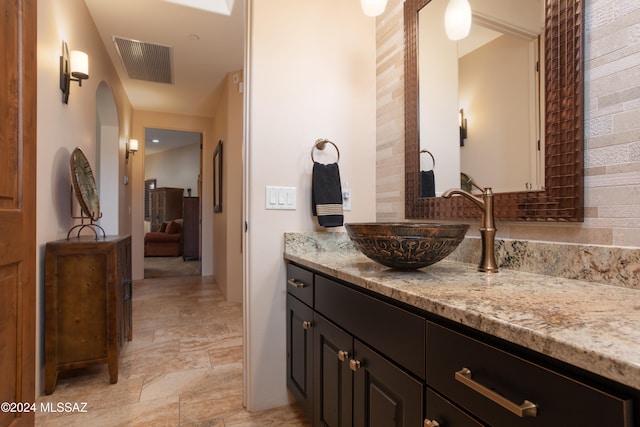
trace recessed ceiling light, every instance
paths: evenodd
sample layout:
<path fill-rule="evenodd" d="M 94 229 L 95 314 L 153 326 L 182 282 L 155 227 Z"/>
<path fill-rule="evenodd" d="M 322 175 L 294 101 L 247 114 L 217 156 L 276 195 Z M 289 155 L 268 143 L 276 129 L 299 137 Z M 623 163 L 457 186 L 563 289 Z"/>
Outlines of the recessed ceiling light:
<path fill-rule="evenodd" d="M 157 139 L 153 139 L 152 142 L 154 143 L 158 143 L 161 142 Z"/>

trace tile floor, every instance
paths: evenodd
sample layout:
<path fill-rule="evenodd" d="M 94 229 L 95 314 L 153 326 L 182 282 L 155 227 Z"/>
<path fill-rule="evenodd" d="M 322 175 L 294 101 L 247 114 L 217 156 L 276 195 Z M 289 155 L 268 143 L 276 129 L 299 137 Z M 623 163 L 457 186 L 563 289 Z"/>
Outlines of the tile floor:
<path fill-rule="evenodd" d="M 66 402 L 77 403 L 86 402 L 86 413 L 36 413 L 36 426 L 223 426 L 309 426 L 299 408 L 294 405 L 251 414 L 242 407 L 242 313 L 240 304 L 226 302 L 212 278 L 190 277 L 147 279 L 135 283 L 133 291 L 133 341 L 127 343 L 120 354 L 119 383 L 111 385 L 108 380 L 108 371 L 104 365 L 61 374 L 55 392 L 49 396 L 41 396 L 36 404 Z"/>

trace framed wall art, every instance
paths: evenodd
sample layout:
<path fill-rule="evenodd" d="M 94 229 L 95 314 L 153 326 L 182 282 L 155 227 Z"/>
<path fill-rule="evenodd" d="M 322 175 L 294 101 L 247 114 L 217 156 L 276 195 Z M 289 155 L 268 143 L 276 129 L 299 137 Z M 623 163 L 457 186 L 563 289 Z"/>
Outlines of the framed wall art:
<path fill-rule="evenodd" d="M 213 156 L 213 207 L 214 213 L 218 213 L 222 212 L 222 166 L 222 141 L 220 140 L 217 145 L 214 151 Z"/>

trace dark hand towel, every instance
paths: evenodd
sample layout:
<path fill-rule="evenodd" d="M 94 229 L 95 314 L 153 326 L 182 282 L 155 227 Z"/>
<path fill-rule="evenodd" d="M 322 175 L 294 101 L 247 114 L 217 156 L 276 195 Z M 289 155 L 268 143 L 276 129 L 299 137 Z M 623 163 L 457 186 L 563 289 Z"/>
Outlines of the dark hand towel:
<path fill-rule="evenodd" d="M 312 177 L 312 207 L 313 215 L 318 217 L 319 224 L 324 227 L 337 227 L 343 225 L 343 206 L 342 193 L 338 163 L 327 164 L 329 165 L 314 162 Z"/>
<path fill-rule="evenodd" d="M 433 169 L 428 171 L 420 171 L 420 197 L 435 197 L 435 179 Z"/>

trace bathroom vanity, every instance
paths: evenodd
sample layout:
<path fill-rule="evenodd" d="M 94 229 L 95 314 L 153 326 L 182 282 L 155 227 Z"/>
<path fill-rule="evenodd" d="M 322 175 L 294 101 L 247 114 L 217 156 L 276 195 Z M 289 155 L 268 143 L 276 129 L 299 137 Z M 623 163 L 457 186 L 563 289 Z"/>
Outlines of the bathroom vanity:
<path fill-rule="evenodd" d="M 315 425 L 478 426 L 635 426 L 640 422 L 640 295 L 636 290 L 507 270 L 494 274 L 477 272 L 474 265 L 445 260 L 426 268 L 410 272 L 391 270 L 364 257 L 336 232 L 319 238 L 317 233 L 285 235 L 285 256 L 287 270 L 287 385 Z"/>

